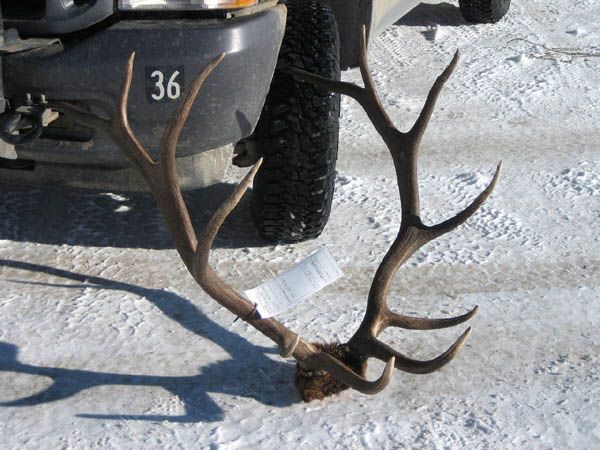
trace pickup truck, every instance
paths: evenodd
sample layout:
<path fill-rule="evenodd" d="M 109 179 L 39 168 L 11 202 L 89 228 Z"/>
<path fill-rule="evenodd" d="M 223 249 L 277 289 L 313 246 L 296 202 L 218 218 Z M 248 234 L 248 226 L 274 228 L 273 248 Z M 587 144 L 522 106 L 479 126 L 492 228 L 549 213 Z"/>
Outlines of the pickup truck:
<path fill-rule="evenodd" d="M 133 129 L 150 151 L 155 151 L 163 126 L 192 78 L 214 57 L 224 51 L 228 55 L 204 86 L 178 146 L 178 172 L 182 189 L 195 189 L 221 181 L 233 158 L 234 165 L 250 165 L 260 157 L 265 159 L 251 193 L 254 223 L 266 238 L 283 241 L 298 241 L 319 236 L 328 219 L 333 195 L 338 142 L 339 96 L 296 82 L 282 69 L 293 66 L 339 80 L 341 70 L 357 65 L 360 29 L 365 23 L 369 42 L 421 2 L 412 0 L 173 0 L 0 0 L 0 183 L 116 191 L 144 191 L 145 185 L 106 136 L 74 123 L 46 106 L 49 100 L 67 100 L 89 111 L 102 112 L 115 103 L 125 63 L 132 49 L 136 51 L 136 67 L 129 105 Z M 459 0 L 459 6 L 467 22 L 496 22 L 508 11 L 510 0 Z"/>

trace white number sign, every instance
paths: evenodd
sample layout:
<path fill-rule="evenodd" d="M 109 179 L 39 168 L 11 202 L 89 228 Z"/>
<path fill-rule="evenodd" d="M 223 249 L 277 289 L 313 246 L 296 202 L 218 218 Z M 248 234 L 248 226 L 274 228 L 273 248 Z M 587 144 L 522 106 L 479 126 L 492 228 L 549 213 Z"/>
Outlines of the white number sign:
<path fill-rule="evenodd" d="M 182 93 L 182 89 L 183 77 L 182 75 L 183 67 L 164 66 L 162 67 L 147 68 L 146 73 L 146 88 L 149 102 L 159 102 L 171 100 L 176 100 L 180 98 Z"/>

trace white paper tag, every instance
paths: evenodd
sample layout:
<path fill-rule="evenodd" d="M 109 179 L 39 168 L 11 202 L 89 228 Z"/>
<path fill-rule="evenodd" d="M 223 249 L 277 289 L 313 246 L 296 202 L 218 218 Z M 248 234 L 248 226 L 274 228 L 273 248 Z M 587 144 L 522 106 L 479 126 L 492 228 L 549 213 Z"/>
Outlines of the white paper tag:
<path fill-rule="evenodd" d="M 342 272 L 327 247 L 323 247 L 287 271 L 270 280 L 266 281 L 257 287 L 244 292 L 248 299 L 257 305 L 257 310 L 262 318 L 271 317 L 291 307 L 300 301 L 308 297 L 343 276 Z"/>

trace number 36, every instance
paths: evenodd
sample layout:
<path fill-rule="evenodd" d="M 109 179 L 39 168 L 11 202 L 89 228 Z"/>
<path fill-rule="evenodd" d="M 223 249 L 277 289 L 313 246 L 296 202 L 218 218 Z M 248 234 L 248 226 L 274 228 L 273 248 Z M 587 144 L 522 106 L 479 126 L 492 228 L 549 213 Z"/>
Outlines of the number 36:
<path fill-rule="evenodd" d="M 151 94 L 152 99 L 156 101 L 164 100 L 165 94 L 169 99 L 174 100 L 179 98 L 181 94 L 181 86 L 176 80 L 180 74 L 179 70 L 175 70 L 170 77 L 165 87 L 164 80 L 165 82 L 165 74 L 160 70 L 155 70 L 150 74 L 150 78 L 154 81 L 155 79 L 155 87 L 158 91 Z"/>

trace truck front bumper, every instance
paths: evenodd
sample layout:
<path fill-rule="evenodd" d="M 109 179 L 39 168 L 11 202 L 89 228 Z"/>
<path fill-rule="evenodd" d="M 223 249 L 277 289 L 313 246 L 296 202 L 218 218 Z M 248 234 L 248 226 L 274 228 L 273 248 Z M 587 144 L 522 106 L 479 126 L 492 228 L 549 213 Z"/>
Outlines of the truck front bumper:
<path fill-rule="evenodd" d="M 250 135 L 258 120 L 270 84 L 285 26 L 286 8 L 278 5 L 254 14 L 228 19 L 123 21 L 74 42 L 65 41 L 61 48 L 52 47 L 39 51 L 10 55 L 3 58 L 4 95 L 16 104 L 29 93 L 34 100 L 43 95 L 50 100 L 67 100 L 104 114 L 115 107 L 127 59 L 132 51 L 136 52 L 133 82 L 129 102 L 129 116 L 132 127 L 143 144 L 155 155 L 165 125 L 189 83 L 218 54 L 225 52 L 227 56 L 204 84 L 180 140 L 177 156 L 199 167 L 181 168 L 188 173 L 183 182 L 185 188 L 210 184 L 222 176 L 228 159 L 221 156 L 202 160 L 201 154 L 214 155 L 216 150 Z M 137 190 L 134 182 L 124 181 L 128 163 L 107 137 L 97 132 L 74 125 L 61 118 L 46 129 L 40 140 L 16 148 L 18 158 L 34 162 L 31 168 L 17 176 L 8 174 L 6 169 L 0 169 L 0 180 L 20 181 L 30 184 L 54 184 L 103 189 L 118 189 Z M 181 86 L 181 93 L 169 82 L 175 71 L 179 74 L 171 80 Z M 213 174 L 207 177 L 197 171 Z M 92 177 L 86 179 L 87 168 Z M 162 82 L 157 71 L 164 76 Z"/>

